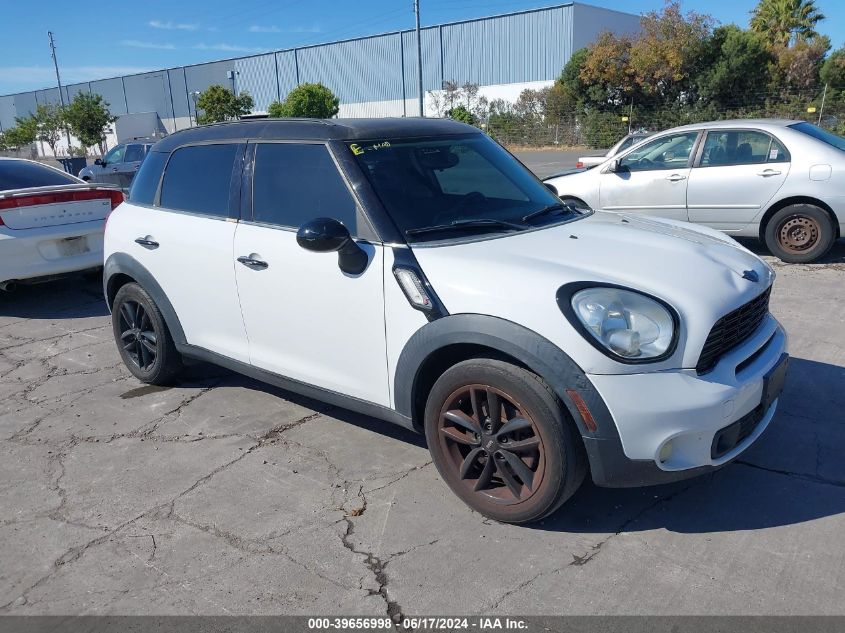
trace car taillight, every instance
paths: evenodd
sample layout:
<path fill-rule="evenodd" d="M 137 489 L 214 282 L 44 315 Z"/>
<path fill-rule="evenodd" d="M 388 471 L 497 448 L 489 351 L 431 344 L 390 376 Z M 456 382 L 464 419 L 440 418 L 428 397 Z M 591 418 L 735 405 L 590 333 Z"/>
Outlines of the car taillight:
<path fill-rule="evenodd" d="M 576 164 L 576 168 L 582 168 L 584 167 L 584 163 L 581 161 L 577 161 Z"/>
<path fill-rule="evenodd" d="M 112 210 L 125 200 L 123 194 L 120 190 L 100 189 L 91 190 L 65 191 L 22 196 L 0 199 L 0 211 L 31 206 L 101 199 L 110 199 Z"/>

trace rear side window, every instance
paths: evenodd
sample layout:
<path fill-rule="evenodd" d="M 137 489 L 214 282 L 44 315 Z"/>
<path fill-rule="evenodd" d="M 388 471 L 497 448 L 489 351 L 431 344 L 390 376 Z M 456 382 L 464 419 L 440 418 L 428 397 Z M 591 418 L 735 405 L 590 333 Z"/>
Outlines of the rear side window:
<path fill-rule="evenodd" d="M 0 160 L 0 191 L 33 187 L 63 185 L 79 183 L 79 181 L 70 176 L 40 164 L 21 160 Z"/>
<path fill-rule="evenodd" d="M 235 160 L 239 145 L 232 143 L 191 146 L 178 149 L 173 152 L 167 164 L 161 186 L 160 207 L 220 217 L 229 217 L 229 208 L 230 188 Z"/>
<path fill-rule="evenodd" d="M 146 205 L 153 205 L 163 170 L 169 154 L 160 152 L 150 152 L 148 156 L 143 161 L 139 170 L 133 179 L 129 196 L 129 200 L 134 203 Z"/>
<path fill-rule="evenodd" d="M 253 221 L 295 228 L 318 217 L 328 217 L 340 220 L 353 235 L 357 232 L 357 206 L 326 147 L 320 144 L 263 143 L 256 146 L 253 194 Z"/>

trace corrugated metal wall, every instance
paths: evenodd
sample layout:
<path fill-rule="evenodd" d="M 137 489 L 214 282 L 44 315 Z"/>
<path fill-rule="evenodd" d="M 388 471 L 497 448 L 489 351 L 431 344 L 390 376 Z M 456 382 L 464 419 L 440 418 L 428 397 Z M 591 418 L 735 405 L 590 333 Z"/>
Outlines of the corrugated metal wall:
<path fill-rule="evenodd" d="M 66 101 L 79 92 L 101 93 L 114 114 L 156 111 L 171 131 L 189 125 L 194 112 L 192 93 L 218 83 L 229 88 L 235 88 L 253 95 L 256 111 L 265 111 L 271 101 L 284 97 L 293 87 L 304 82 L 321 82 L 336 92 L 342 104 L 358 104 L 354 111 L 363 115 L 417 115 L 415 103 L 418 95 L 416 32 L 404 31 L 358 39 L 71 85 L 66 87 Z M 564 5 L 424 28 L 421 34 L 424 91 L 440 90 L 443 80 L 477 83 L 482 86 L 554 80 L 574 50 L 588 43 L 602 30 L 630 32 L 639 28 L 638 16 L 582 5 Z M 0 124 L 4 129 L 14 125 L 14 117 L 34 112 L 37 103 L 58 102 L 58 89 L 50 89 L 0 97 Z"/>

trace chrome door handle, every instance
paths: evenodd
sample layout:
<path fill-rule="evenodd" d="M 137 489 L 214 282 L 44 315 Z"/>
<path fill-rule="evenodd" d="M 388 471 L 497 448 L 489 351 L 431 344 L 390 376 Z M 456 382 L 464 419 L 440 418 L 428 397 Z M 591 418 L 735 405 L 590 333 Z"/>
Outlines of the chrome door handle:
<path fill-rule="evenodd" d="M 778 175 L 779 175 L 783 172 L 776 170 L 771 169 L 767 169 L 763 171 L 758 173 L 757 175 L 763 177 L 768 177 Z"/>
<path fill-rule="evenodd" d="M 133 240 L 138 244 L 150 249 L 155 249 L 159 247 L 159 243 L 151 238 L 149 235 L 145 237 L 140 237 Z"/>
<path fill-rule="evenodd" d="M 667 177 L 666 176 L 666 180 L 673 182 L 681 181 L 686 179 L 686 176 L 685 176 L 678 174 L 673 174 Z"/>
<path fill-rule="evenodd" d="M 259 270 L 263 270 L 269 267 L 269 264 L 265 261 L 248 256 L 241 256 L 237 258 L 238 262 L 250 268 Z"/>

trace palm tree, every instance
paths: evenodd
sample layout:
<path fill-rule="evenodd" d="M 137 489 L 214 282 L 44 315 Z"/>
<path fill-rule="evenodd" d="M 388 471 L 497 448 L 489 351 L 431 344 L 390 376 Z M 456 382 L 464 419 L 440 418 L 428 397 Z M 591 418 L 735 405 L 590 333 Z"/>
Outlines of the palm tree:
<path fill-rule="evenodd" d="M 787 46 L 794 41 L 811 39 L 819 35 L 815 30 L 816 24 L 825 18 L 816 7 L 815 0 L 760 0 L 759 4 L 752 10 L 751 29 L 759 33 L 771 44 L 776 45 Z"/>

